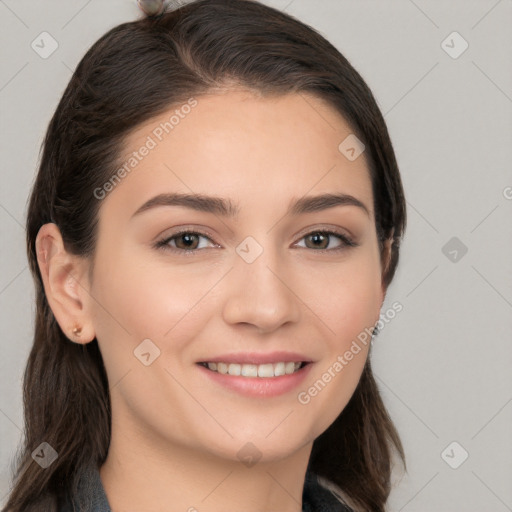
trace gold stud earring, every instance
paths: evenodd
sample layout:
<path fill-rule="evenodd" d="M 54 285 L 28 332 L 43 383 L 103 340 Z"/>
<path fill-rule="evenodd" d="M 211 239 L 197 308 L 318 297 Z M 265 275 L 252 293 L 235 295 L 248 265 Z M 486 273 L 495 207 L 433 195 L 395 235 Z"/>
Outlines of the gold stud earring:
<path fill-rule="evenodd" d="M 75 326 L 72 331 L 73 335 L 78 336 L 80 336 L 82 331 L 82 328 L 79 326 Z"/>

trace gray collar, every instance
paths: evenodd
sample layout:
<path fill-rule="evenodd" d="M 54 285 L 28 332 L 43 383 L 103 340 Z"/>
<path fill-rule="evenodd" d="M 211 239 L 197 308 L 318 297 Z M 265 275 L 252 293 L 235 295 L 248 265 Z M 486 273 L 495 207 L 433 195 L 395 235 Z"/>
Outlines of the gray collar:
<path fill-rule="evenodd" d="M 58 512 L 112 512 L 100 477 L 99 469 L 93 466 L 89 466 L 82 471 L 79 476 L 78 489 L 73 498 L 74 508 L 68 503 Z M 315 474 L 308 471 L 306 475 L 305 483 L 303 493 L 303 512 L 352 512 L 350 508 L 338 501 L 331 492 L 320 485 Z"/>

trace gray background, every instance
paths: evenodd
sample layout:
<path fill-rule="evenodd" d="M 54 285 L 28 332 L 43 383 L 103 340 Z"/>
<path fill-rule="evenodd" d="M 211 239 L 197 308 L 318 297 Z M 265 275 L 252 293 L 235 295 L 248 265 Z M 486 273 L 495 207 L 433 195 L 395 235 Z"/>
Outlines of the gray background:
<path fill-rule="evenodd" d="M 401 169 L 407 199 L 409 222 L 402 248 L 400 265 L 382 311 L 398 300 L 404 309 L 384 328 L 374 343 L 374 369 L 385 400 L 404 442 L 409 468 L 407 475 L 397 474 L 390 501 L 390 511 L 420 512 L 512 511 L 512 285 L 512 142 L 512 29 L 512 1 L 340 0 L 266 0 L 267 4 L 283 9 L 319 30 L 346 56 L 367 81 L 385 115 Z M 134 0 L 96 0 L 56 1 L 0 0 L 2 67 L 0 79 L 2 179 L 0 197 L 1 270 L 0 283 L 0 335 L 2 350 L 0 361 L 0 504 L 9 490 L 9 463 L 22 434 L 21 378 L 31 342 L 34 301 L 33 287 L 25 256 L 24 225 L 26 203 L 45 129 L 74 67 L 90 45 L 112 26 L 140 16 Z M 44 60 L 30 45 L 45 30 L 59 43 L 56 51 Z M 441 44 L 455 30 L 470 44 L 465 52 L 453 59 Z M 462 41 L 451 36 L 443 46 L 452 52 L 460 52 Z M 461 465 L 464 451 L 470 455 Z"/>

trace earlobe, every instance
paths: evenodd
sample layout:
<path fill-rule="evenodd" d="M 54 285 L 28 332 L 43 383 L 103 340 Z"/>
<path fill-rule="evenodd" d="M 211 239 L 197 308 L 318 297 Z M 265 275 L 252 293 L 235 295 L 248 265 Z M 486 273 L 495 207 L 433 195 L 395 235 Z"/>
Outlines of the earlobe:
<path fill-rule="evenodd" d="M 72 341 L 79 343 L 86 343 L 92 340 L 95 336 L 90 313 L 90 297 L 87 280 L 87 261 L 66 251 L 60 231 L 55 223 L 47 223 L 40 228 L 35 243 L 38 264 L 48 302 L 59 325 L 66 336 Z"/>

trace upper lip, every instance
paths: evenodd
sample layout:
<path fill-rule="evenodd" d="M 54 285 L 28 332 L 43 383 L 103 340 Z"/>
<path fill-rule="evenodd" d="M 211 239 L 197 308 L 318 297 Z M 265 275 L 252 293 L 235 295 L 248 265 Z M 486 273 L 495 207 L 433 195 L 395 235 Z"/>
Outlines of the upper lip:
<path fill-rule="evenodd" d="M 275 351 L 266 353 L 248 352 L 233 354 L 233 353 L 216 356 L 198 361 L 203 363 L 212 362 L 217 363 L 221 362 L 228 363 L 255 364 L 263 364 L 285 362 L 312 362 L 310 358 L 302 354 L 284 351 Z"/>

